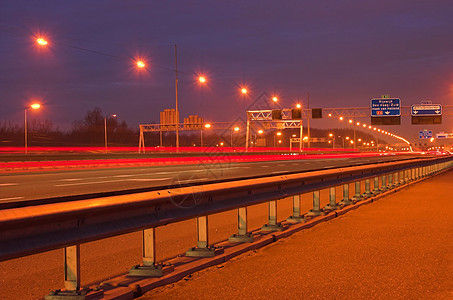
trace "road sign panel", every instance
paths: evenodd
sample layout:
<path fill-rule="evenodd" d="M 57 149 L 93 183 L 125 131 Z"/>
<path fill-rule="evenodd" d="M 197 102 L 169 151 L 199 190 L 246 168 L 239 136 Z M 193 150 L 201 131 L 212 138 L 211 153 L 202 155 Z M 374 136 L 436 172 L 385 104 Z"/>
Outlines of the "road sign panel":
<path fill-rule="evenodd" d="M 443 132 L 436 134 L 436 138 L 439 139 L 448 139 L 453 138 L 453 133 L 446 133 Z"/>
<path fill-rule="evenodd" d="M 434 104 L 426 105 L 420 104 L 418 105 L 412 105 L 411 108 L 411 115 L 414 116 L 437 116 L 442 115 L 442 105 L 438 104 Z"/>
<path fill-rule="evenodd" d="M 424 131 L 419 131 L 419 138 L 422 139 L 429 139 L 433 137 L 433 134 L 431 130 L 422 130 Z"/>
<path fill-rule="evenodd" d="M 371 116 L 373 117 L 400 116 L 401 114 L 401 102 L 399 98 L 378 98 L 374 99 L 371 99 Z"/>

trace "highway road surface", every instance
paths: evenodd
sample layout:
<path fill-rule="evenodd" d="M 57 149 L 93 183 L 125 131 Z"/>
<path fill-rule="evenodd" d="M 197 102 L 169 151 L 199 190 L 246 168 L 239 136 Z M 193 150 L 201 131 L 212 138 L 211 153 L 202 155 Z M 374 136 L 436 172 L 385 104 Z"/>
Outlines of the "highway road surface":
<path fill-rule="evenodd" d="M 148 191 L 155 189 L 165 189 L 172 186 L 191 185 L 229 180 L 307 171 L 342 167 L 420 157 L 416 155 L 406 155 L 402 156 L 390 155 L 389 156 L 304 159 L 277 161 L 241 162 L 235 162 L 220 164 L 177 165 L 104 169 L 101 165 L 97 169 L 79 170 L 73 170 L 63 169 L 56 171 L 25 172 L 4 174 L 0 174 L 0 208 L 7 208 L 14 203 L 22 202 L 22 205 L 31 205 L 30 200 L 38 200 L 52 197 L 48 202 L 62 200 L 53 198 L 77 196 L 73 198 L 81 199 L 80 195 L 91 196 L 103 196 L 116 194 L 126 190 Z"/>

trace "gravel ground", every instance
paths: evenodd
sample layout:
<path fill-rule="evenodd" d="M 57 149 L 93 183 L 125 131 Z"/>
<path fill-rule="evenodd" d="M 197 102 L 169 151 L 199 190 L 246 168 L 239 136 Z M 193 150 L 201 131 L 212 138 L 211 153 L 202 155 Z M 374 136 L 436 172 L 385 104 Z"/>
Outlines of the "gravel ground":
<path fill-rule="evenodd" d="M 419 184 L 413 185 L 393 195 L 388 196 L 333 220 L 326 222 L 256 251 L 247 253 L 223 264 L 194 274 L 177 283 L 154 290 L 143 296 L 140 300 L 153 299 L 317 299 L 453 299 L 453 198 L 453 172 L 448 172 Z"/>

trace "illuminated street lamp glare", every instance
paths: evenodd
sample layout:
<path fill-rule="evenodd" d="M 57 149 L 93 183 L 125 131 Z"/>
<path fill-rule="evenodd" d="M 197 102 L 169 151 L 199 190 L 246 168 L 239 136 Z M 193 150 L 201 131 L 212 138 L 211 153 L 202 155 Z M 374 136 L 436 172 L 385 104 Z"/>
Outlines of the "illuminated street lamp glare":
<path fill-rule="evenodd" d="M 46 40 L 43 38 L 37 38 L 36 41 L 38 45 L 42 46 L 46 46 L 48 44 L 47 40 Z"/>
<path fill-rule="evenodd" d="M 234 130 L 234 131 L 238 132 L 240 128 L 239 127 L 235 127 Z"/>
<path fill-rule="evenodd" d="M 278 100 L 278 99 L 275 95 L 272 99 L 273 102 L 277 102 Z"/>
<path fill-rule="evenodd" d="M 209 124 L 205 124 L 205 128 L 211 128 L 211 124 L 207 123 Z"/>
<path fill-rule="evenodd" d="M 247 94 L 248 92 L 249 91 L 245 88 L 241 88 L 241 93 L 243 94 Z"/>
<path fill-rule="evenodd" d="M 144 68 L 146 66 L 144 62 L 141 60 L 140 60 L 136 62 L 137 67 L 140 68 Z"/>
<path fill-rule="evenodd" d="M 206 83 L 206 78 L 203 76 L 199 76 L 198 80 L 199 80 L 200 83 Z"/>
<path fill-rule="evenodd" d="M 40 108 L 40 104 L 39 103 L 35 103 L 29 106 L 33 109 L 39 109 Z"/>

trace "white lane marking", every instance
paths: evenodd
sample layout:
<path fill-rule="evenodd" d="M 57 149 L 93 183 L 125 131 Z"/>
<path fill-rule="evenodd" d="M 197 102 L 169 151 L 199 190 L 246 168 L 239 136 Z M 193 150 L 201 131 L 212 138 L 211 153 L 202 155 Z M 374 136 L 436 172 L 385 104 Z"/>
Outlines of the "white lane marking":
<path fill-rule="evenodd" d="M 285 171 L 274 171 L 272 172 L 271 173 L 271 174 L 282 173 Z"/>
<path fill-rule="evenodd" d="M 332 166 L 327 166 L 324 168 L 328 168 L 335 167 L 335 165 L 330 165 Z"/>
<path fill-rule="evenodd" d="M 160 178 L 154 179 L 156 178 L 142 179 L 127 179 L 127 181 L 140 181 L 138 182 L 147 181 L 157 181 L 168 180 L 172 178 L 167 177 L 169 178 Z"/>
<path fill-rule="evenodd" d="M 120 182 L 124 182 L 124 180 L 122 179 L 120 180 L 109 180 L 93 182 L 85 182 L 73 183 L 63 184 L 53 185 L 56 187 L 75 186 L 79 185 L 83 185 L 100 184 L 105 183 Z M 148 179 L 150 180 L 145 179 L 145 180 L 150 181 L 156 181 L 167 180 L 171 178 L 155 178 L 153 179 Z M 127 181 L 136 181 L 139 179 L 127 179 Z"/>
<path fill-rule="evenodd" d="M 23 197 L 11 197 L 9 198 L 0 198 L 0 201 L 13 200 L 17 200 L 25 198 Z"/>
<path fill-rule="evenodd" d="M 64 181 L 62 182 L 71 181 L 79 181 L 83 179 L 80 178 L 72 178 L 68 179 L 61 179 L 57 181 Z"/>
<path fill-rule="evenodd" d="M 134 174 L 129 174 L 131 175 L 119 175 L 111 176 L 117 178 L 129 177 L 138 176 Z"/>
<path fill-rule="evenodd" d="M 210 179 L 208 178 L 197 178 L 193 179 L 189 179 L 181 180 L 176 180 L 176 182 L 184 182 L 188 181 L 186 182 L 192 181 L 196 181 Z"/>
<path fill-rule="evenodd" d="M 11 186 L 18 185 L 18 183 L 2 183 L 4 184 L 0 184 L 0 186 Z"/>
<path fill-rule="evenodd" d="M 280 164 L 276 166 L 284 167 L 285 165 Z"/>
<path fill-rule="evenodd" d="M 260 166 L 263 168 L 267 168 L 271 166 L 269 166 Z"/>

